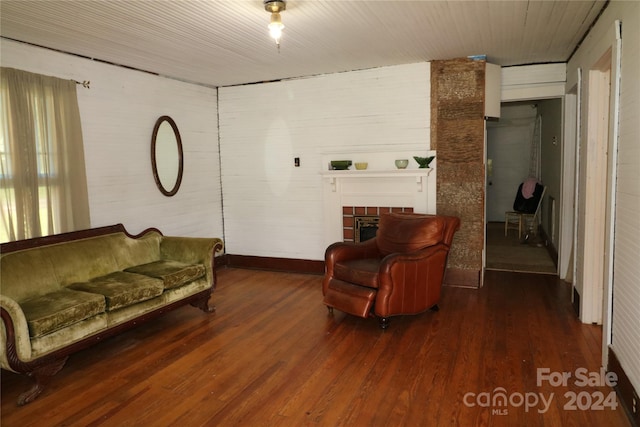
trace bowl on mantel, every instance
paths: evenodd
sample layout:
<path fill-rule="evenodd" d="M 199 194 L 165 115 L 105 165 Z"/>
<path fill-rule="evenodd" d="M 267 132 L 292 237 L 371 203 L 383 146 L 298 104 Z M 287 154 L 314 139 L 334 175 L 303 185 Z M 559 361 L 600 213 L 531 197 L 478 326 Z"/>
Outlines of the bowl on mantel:
<path fill-rule="evenodd" d="M 395 166 L 399 169 L 406 169 L 408 165 L 409 161 L 408 159 L 397 159 L 399 160 L 395 160 Z"/>
<path fill-rule="evenodd" d="M 356 170 L 366 170 L 368 166 L 368 162 L 356 162 L 354 165 Z"/>
<path fill-rule="evenodd" d="M 352 165 L 352 161 L 350 160 L 331 160 L 330 165 L 332 170 L 346 170 Z"/>
<path fill-rule="evenodd" d="M 431 162 L 435 157 L 436 156 L 431 156 L 425 157 L 413 156 L 414 160 L 419 164 L 419 168 L 429 168 L 429 166 Z"/>

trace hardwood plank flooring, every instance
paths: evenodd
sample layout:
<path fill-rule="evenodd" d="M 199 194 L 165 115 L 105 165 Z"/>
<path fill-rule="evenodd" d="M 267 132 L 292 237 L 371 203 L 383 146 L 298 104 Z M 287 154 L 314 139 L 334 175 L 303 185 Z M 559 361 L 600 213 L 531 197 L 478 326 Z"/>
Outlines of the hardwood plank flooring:
<path fill-rule="evenodd" d="M 380 330 L 376 319 L 361 319 L 336 311 L 330 316 L 322 303 L 321 276 L 226 268 L 218 271 L 218 287 L 212 299 L 218 309 L 212 316 L 187 306 L 72 356 L 38 400 L 24 407 L 16 407 L 16 397 L 30 385 L 30 379 L 2 370 L 0 423 L 7 426 L 278 426 L 630 426 L 622 408 L 598 410 L 564 408 L 571 403 L 564 393 L 583 393 L 582 405 L 599 391 L 607 396 L 610 387 L 579 387 L 574 376 L 577 368 L 599 372 L 601 328 L 578 322 L 570 304 L 570 287 L 552 276 L 489 271 L 482 290 L 444 287 L 440 311 L 394 318 L 386 331 Z M 566 386 L 537 385 L 537 367 L 572 374 Z M 520 405 L 520 397 L 533 399 L 533 393 L 541 393 L 551 404 Z M 500 391 L 512 401 L 493 401 Z"/>

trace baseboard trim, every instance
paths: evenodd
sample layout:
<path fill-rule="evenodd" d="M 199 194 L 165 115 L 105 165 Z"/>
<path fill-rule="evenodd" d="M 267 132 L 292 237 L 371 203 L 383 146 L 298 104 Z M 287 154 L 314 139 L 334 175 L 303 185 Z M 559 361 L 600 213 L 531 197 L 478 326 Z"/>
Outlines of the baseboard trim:
<path fill-rule="evenodd" d="M 226 254 L 215 259 L 221 258 L 218 265 L 223 266 L 239 268 L 257 269 L 275 271 L 309 274 L 324 274 L 324 261 L 284 258 L 253 256 Z"/>
<path fill-rule="evenodd" d="M 542 238 L 544 242 L 546 242 L 545 248 L 546 248 L 556 268 L 558 267 L 558 254 L 557 250 L 549 237 L 543 227 L 540 227 L 540 233 Z"/>
<path fill-rule="evenodd" d="M 575 286 L 573 286 L 573 300 L 572 305 L 575 313 L 578 318 L 580 318 L 580 295 Z"/>
<path fill-rule="evenodd" d="M 640 400 L 638 396 L 638 393 L 634 388 L 611 347 L 608 348 L 608 362 L 607 371 L 614 372 L 617 376 L 618 380 L 617 384 L 614 388 L 617 394 L 621 404 L 625 411 L 632 425 L 636 427 L 640 426 Z M 634 409 L 634 399 L 636 404 Z"/>
<path fill-rule="evenodd" d="M 325 268 L 325 261 L 299 259 L 268 257 L 225 254 L 215 258 L 216 268 L 223 268 L 225 267 L 255 269 L 287 272 L 309 274 L 324 274 Z M 473 270 L 453 269 L 447 268 L 445 274 L 443 285 L 448 286 L 472 288 L 478 288 L 480 283 L 478 271 Z"/>
<path fill-rule="evenodd" d="M 445 275 L 443 281 L 443 285 L 447 286 L 471 288 L 475 288 L 476 289 L 480 287 L 480 271 L 476 270 L 470 270 L 451 268 L 446 268 Z"/>

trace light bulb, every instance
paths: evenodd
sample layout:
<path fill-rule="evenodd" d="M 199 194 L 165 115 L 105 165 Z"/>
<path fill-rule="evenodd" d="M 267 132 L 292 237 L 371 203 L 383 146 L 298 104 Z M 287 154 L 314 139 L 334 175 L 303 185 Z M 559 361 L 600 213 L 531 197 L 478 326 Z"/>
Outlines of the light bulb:
<path fill-rule="evenodd" d="M 278 45 L 282 34 L 282 30 L 284 26 L 281 21 L 280 13 L 272 13 L 271 15 L 270 24 L 268 25 L 270 36 L 275 40 Z"/>

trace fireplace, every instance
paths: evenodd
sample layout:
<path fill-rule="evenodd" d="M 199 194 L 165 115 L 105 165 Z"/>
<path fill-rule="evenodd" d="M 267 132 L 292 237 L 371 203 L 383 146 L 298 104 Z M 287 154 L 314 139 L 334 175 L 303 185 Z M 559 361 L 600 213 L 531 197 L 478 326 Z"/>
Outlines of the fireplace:
<path fill-rule="evenodd" d="M 410 153 L 398 152 L 384 157 L 384 163 L 375 164 L 375 158 L 341 154 L 328 154 L 324 157 L 325 163 L 334 158 L 357 158 L 368 160 L 371 169 L 363 170 L 332 170 L 320 172 L 323 178 L 323 236 L 326 247 L 337 241 L 356 242 L 356 216 L 378 217 L 381 212 L 412 212 L 434 214 L 436 210 L 436 168 L 420 169 L 416 167 L 403 170 L 393 169 L 384 169 L 389 162 L 393 165 L 393 158 L 410 158 Z M 366 223 L 365 237 L 375 230 L 375 226 Z M 429 153 L 435 156 L 435 151 Z"/>
<path fill-rule="evenodd" d="M 375 237 L 378 226 L 379 219 L 379 215 L 384 212 L 414 212 L 413 207 L 373 207 L 351 206 L 345 206 L 342 208 L 343 216 L 343 240 L 346 242 L 362 242 Z"/>
<path fill-rule="evenodd" d="M 363 242 L 372 238 L 376 236 L 377 230 L 378 228 L 379 216 L 355 216 L 354 219 L 354 238 L 355 242 Z"/>

